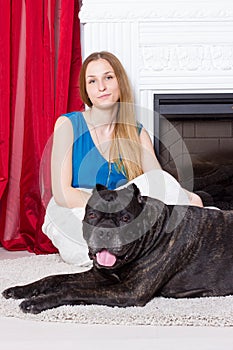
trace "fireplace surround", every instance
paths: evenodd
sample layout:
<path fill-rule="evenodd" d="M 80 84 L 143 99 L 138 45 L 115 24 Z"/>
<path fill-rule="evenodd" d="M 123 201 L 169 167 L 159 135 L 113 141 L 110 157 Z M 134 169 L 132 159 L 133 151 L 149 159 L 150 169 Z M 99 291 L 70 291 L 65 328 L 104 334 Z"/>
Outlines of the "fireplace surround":
<path fill-rule="evenodd" d="M 180 134 L 181 123 L 179 115 L 186 116 L 186 126 L 182 126 L 186 134 L 190 135 L 187 145 L 193 143 L 196 147 L 203 145 L 213 151 L 213 143 L 222 144 L 219 148 L 224 154 L 221 161 L 232 160 L 233 156 L 232 147 L 233 140 L 232 122 L 230 117 L 232 110 L 228 112 L 222 109 L 219 113 L 215 113 L 216 101 L 220 101 L 217 107 L 223 108 L 226 96 L 232 99 L 233 92 L 233 0 L 146 0 L 142 1 L 136 0 L 82 0 L 80 13 L 82 52 L 83 58 L 95 51 L 107 50 L 115 54 L 121 61 L 126 69 L 132 84 L 136 103 L 140 112 L 138 118 L 149 132 L 154 143 L 156 152 L 158 152 L 161 125 L 156 108 L 156 98 L 169 96 L 173 101 L 176 96 L 181 100 L 185 97 L 190 98 L 199 96 L 202 100 L 208 96 L 212 98 L 212 110 L 199 113 L 191 113 L 190 109 L 191 105 L 187 104 L 185 112 L 176 115 L 176 121 L 172 120 L 172 112 L 167 113 L 169 123 L 174 122 Z M 184 166 L 183 162 L 184 156 L 179 157 L 179 151 L 178 142 L 173 142 L 173 152 L 181 162 L 176 162 L 180 167 Z M 215 140 L 207 140 L 203 126 L 197 126 L 197 119 L 203 123 Z M 160 146 L 159 156 L 166 167 L 167 157 L 165 150 Z M 213 161 L 217 159 L 214 152 L 210 152 L 207 158 L 213 156 Z M 200 136 L 195 140 L 193 136 L 197 129 Z M 217 132 L 224 135 L 220 143 Z M 183 143 L 184 134 L 180 135 Z M 230 109 L 233 102 L 229 102 Z M 214 164 L 215 169 L 220 166 Z M 202 104 L 203 108 L 208 105 Z"/>
<path fill-rule="evenodd" d="M 200 155 L 208 156 L 208 153 L 219 154 L 233 150 L 233 94 L 209 94 L 204 93 L 202 94 L 156 94 L 154 97 L 154 140 L 155 150 L 163 165 L 166 165 L 165 162 L 169 162 L 169 157 L 168 153 L 173 153 L 174 158 L 176 153 L 180 155 L 184 152 L 180 138 L 186 144 L 187 150 L 192 157 Z M 176 136 L 171 130 L 175 127 L 177 131 Z M 163 151 L 165 147 L 168 151 Z M 172 148 L 174 152 L 169 152 Z M 176 147 L 176 152 L 174 150 Z"/>
<path fill-rule="evenodd" d="M 126 69 L 132 84 L 135 96 L 136 104 L 153 111 L 155 94 L 179 94 L 186 93 L 190 94 L 215 93 L 233 93 L 233 0 L 140 0 L 120 0 L 116 1 L 110 0 L 82 0 L 80 13 L 82 50 L 83 59 L 93 51 L 107 50 L 113 52 L 121 61 Z M 154 120 L 146 115 L 140 115 L 140 120 L 153 137 L 154 131 Z"/>
<path fill-rule="evenodd" d="M 205 205 L 214 205 L 223 209 L 233 209 L 233 98 L 233 94 L 211 94 L 160 94 L 154 96 L 154 141 L 156 154 L 163 168 L 174 175 L 181 183 L 183 187 L 189 188 L 190 177 L 194 191 L 199 191 Z"/>

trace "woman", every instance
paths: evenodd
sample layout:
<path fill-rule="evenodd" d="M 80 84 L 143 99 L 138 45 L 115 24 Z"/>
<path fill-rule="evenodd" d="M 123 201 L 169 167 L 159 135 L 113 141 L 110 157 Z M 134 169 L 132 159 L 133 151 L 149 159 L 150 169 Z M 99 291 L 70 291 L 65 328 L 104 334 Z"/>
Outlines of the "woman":
<path fill-rule="evenodd" d="M 175 179 L 162 170 L 155 155 L 151 140 L 146 130 L 135 119 L 133 96 L 127 75 L 120 61 L 112 54 L 108 52 L 92 53 L 83 63 L 80 74 L 80 91 L 82 99 L 89 109 L 83 112 L 77 112 L 69 113 L 58 118 L 55 125 L 52 155 L 52 188 L 53 196 L 47 208 L 43 230 L 58 249 L 62 258 L 68 262 L 83 265 L 90 264 L 86 243 L 82 237 L 82 221 L 85 206 L 92 190 L 96 183 L 100 183 L 111 189 L 115 189 L 131 181 L 136 183 L 144 195 L 150 195 L 171 204 L 179 202 L 178 197 L 181 198 L 180 203 L 202 206 L 201 199 L 196 195 L 187 191 L 183 191 Z"/>

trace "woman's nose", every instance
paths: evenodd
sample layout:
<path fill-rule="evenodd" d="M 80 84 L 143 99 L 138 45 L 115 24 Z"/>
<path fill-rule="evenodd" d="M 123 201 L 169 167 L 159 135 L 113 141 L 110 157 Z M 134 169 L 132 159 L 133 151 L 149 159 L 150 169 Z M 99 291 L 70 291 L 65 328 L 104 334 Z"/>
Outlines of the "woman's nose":
<path fill-rule="evenodd" d="M 104 91 L 106 88 L 105 82 L 101 80 L 100 82 L 99 80 L 98 87 L 99 91 Z"/>

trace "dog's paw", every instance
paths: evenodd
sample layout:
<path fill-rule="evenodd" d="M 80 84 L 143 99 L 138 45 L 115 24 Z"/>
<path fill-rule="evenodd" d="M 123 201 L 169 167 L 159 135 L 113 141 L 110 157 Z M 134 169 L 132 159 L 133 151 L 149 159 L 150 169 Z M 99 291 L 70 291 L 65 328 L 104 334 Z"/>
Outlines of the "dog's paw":
<path fill-rule="evenodd" d="M 40 303 L 37 302 L 36 299 L 28 299 L 26 300 L 25 300 L 19 305 L 21 310 L 25 313 L 28 313 L 37 314 L 43 311 L 43 307 L 42 309 Z"/>
<path fill-rule="evenodd" d="M 7 299 L 13 298 L 14 299 L 20 299 L 24 297 L 22 290 L 22 288 L 20 287 L 12 287 L 7 289 L 2 292 L 3 297 Z"/>

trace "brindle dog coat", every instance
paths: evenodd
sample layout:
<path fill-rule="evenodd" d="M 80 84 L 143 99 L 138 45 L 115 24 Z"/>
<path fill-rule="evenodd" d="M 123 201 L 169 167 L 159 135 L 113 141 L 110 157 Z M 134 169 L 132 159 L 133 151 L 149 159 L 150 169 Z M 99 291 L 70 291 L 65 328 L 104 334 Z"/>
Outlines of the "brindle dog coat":
<path fill-rule="evenodd" d="M 233 294 L 233 211 L 223 211 L 189 206 L 168 206 L 158 200 L 147 197 L 141 197 L 139 190 L 135 185 L 131 185 L 127 188 L 117 191 L 110 191 L 98 184 L 86 206 L 86 212 L 83 224 L 84 237 L 88 244 L 90 257 L 93 261 L 93 268 L 86 272 L 81 273 L 50 276 L 30 284 L 6 289 L 3 293 L 4 298 L 25 298 L 20 307 L 25 312 L 38 313 L 44 310 L 67 304 L 71 305 L 80 304 L 99 304 L 113 306 L 143 306 L 154 297 L 159 296 L 179 298 L 186 297 L 221 296 Z"/>

